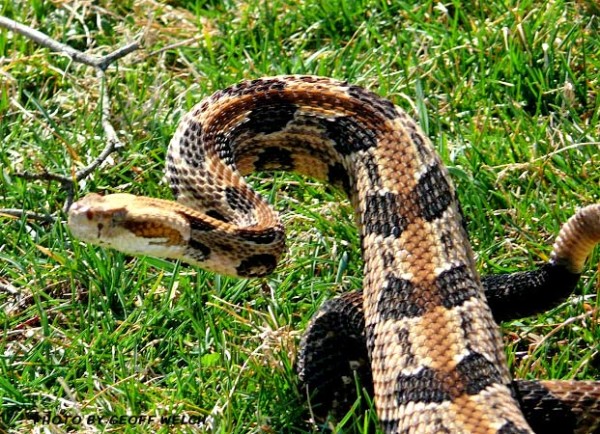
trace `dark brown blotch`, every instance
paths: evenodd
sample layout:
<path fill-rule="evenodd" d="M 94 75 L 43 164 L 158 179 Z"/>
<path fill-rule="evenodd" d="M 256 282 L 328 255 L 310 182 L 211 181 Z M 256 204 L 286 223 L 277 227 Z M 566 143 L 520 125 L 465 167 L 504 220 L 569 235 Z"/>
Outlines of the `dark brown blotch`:
<path fill-rule="evenodd" d="M 569 416 L 565 413 L 564 416 L 560 416 L 561 421 L 557 424 L 555 420 L 558 417 L 552 418 L 548 418 L 548 414 L 562 414 L 558 408 L 553 408 L 549 411 L 545 412 L 536 408 L 536 413 L 546 415 L 542 418 L 546 421 L 547 428 L 541 429 L 531 421 L 529 417 L 526 418 L 534 431 L 539 433 L 552 432 L 561 433 L 574 432 L 575 423 L 569 424 L 565 424 L 562 420 L 568 420 Z M 529 434 L 530 430 L 518 428 L 512 421 L 508 421 L 498 430 L 498 434 Z M 555 421 L 548 424 L 548 419 Z M 569 428 L 560 428 L 564 426 Z"/>
<path fill-rule="evenodd" d="M 337 151 L 344 156 L 363 150 L 367 150 L 377 145 L 377 138 L 373 129 L 365 127 L 352 116 L 341 116 L 331 119 L 322 118 L 322 125 L 325 130 L 325 136 L 334 142 L 334 146 Z"/>
<path fill-rule="evenodd" d="M 390 192 L 386 192 L 383 194 L 371 194 L 367 196 L 364 215 L 364 221 L 365 235 L 370 234 L 380 235 L 384 237 L 391 237 L 399 238 L 408 224 L 408 220 L 402 215 L 398 205 L 400 199 L 397 194 Z"/>
<path fill-rule="evenodd" d="M 422 316 L 425 312 L 424 303 L 417 298 L 418 294 L 415 285 L 409 280 L 397 277 L 393 275 L 389 275 L 386 279 L 386 284 L 381 290 L 377 304 L 377 311 L 381 317 L 382 321 L 389 320 L 399 320 L 406 317 L 412 318 Z M 401 304 L 397 300 L 402 300 Z"/>
<path fill-rule="evenodd" d="M 417 185 L 413 191 L 414 200 L 419 204 L 420 214 L 426 221 L 430 222 L 441 217 L 448 208 L 454 201 L 454 196 L 453 191 L 445 174 L 438 164 L 430 167 L 420 178 Z"/>
<path fill-rule="evenodd" d="M 254 209 L 254 205 L 243 193 L 239 188 L 230 186 L 225 188 L 225 196 L 228 204 L 231 209 L 237 211 L 241 211 L 244 213 L 248 213 Z"/>
<path fill-rule="evenodd" d="M 327 177 L 330 184 L 341 189 L 348 194 L 350 194 L 350 178 L 347 171 L 341 163 L 337 162 L 328 166 L 328 170 Z"/>
<path fill-rule="evenodd" d="M 397 379 L 395 393 L 398 405 L 404 405 L 411 402 L 438 403 L 445 401 L 451 401 L 462 395 L 476 395 L 493 384 L 501 384 L 501 376 L 492 363 L 479 353 L 471 353 L 460 361 L 455 370 L 448 372 L 439 372 L 426 366 L 417 373 L 408 375 L 400 374 Z"/>
<path fill-rule="evenodd" d="M 359 86 L 351 85 L 348 89 L 348 94 L 353 97 L 373 108 L 377 111 L 383 114 L 386 118 L 391 120 L 396 118 L 398 115 L 398 111 L 392 102 L 373 93 Z"/>
<path fill-rule="evenodd" d="M 189 224 L 192 231 L 210 232 L 216 229 L 215 226 L 199 218 L 194 217 L 184 213 L 180 212 L 179 215 L 187 220 Z"/>
<path fill-rule="evenodd" d="M 294 163 L 292 153 L 290 150 L 273 146 L 269 146 L 260 151 L 254 164 L 256 171 L 278 170 L 291 171 L 294 167 Z"/>
<path fill-rule="evenodd" d="M 196 260 L 200 262 L 204 261 L 209 258 L 211 251 L 209 247 L 191 237 L 187 245 L 191 248 L 187 250 L 188 257 L 189 256 Z"/>
<path fill-rule="evenodd" d="M 409 375 L 400 374 L 396 380 L 395 397 L 398 405 L 406 405 L 410 403 L 440 403 L 450 400 L 452 396 L 443 381 L 440 380 L 435 370 L 424 366 L 418 373 Z"/>
<path fill-rule="evenodd" d="M 476 395 L 488 387 L 495 384 L 502 384 L 502 377 L 496 367 L 482 355 L 478 353 L 472 352 L 460 361 L 456 367 L 456 371 L 459 377 L 465 392 L 469 395 Z"/>
<path fill-rule="evenodd" d="M 281 230 L 274 228 L 269 228 L 258 230 L 246 229 L 242 228 L 238 229 L 236 235 L 242 240 L 250 242 L 257 244 L 272 244 L 282 238 L 283 234 Z"/>
<path fill-rule="evenodd" d="M 480 293 L 480 288 L 478 284 L 470 273 L 465 265 L 461 265 L 450 269 L 443 272 L 436 278 L 435 285 L 440 294 L 440 298 L 444 307 L 450 309 L 461 305 L 469 299 L 478 297 Z"/>
<path fill-rule="evenodd" d="M 258 254 L 249 257 L 241 261 L 240 265 L 236 269 L 238 276 L 243 277 L 261 277 L 270 274 L 275 268 L 277 261 L 276 256 L 269 254 Z"/>
<path fill-rule="evenodd" d="M 223 214 L 218 211 L 213 209 L 214 210 L 210 210 L 206 211 L 206 215 L 207 215 L 217 220 L 225 222 L 230 222 L 230 219 L 226 218 Z"/>
<path fill-rule="evenodd" d="M 261 99 L 261 105 L 256 105 L 248 115 L 244 127 L 256 134 L 262 133 L 269 134 L 283 130 L 289 122 L 293 120 L 297 109 L 296 105 L 286 100 L 286 98 L 278 95 L 269 96 L 265 95 Z"/>

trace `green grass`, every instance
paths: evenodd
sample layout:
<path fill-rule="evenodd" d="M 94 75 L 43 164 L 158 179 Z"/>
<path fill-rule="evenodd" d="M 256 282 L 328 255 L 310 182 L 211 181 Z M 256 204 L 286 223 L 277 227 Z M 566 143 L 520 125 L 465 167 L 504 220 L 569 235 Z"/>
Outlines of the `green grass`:
<path fill-rule="evenodd" d="M 27 24 L 77 48 L 105 54 L 145 31 L 145 48 L 126 57 L 107 70 L 115 127 L 127 146 L 77 187 L 77 193 L 122 191 L 167 198 L 171 195 L 162 179 L 166 147 L 181 115 L 201 98 L 240 79 L 287 73 L 317 74 L 346 79 L 390 98 L 420 121 L 454 176 L 480 268 L 486 274 L 528 269 L 546 260 L 560 225 L 580 206 L 597 202 L 600 196 L 600 65 L 597 8 L 593 2 L 539 1 L 422 1 L 418 6 L 402 1 L 172 1 L 167 5 L 134 1 L 86 3 L 0 0 L 0 13 Z M 0 216 L 0 398 L 0 432 L 28 432 L 41 426 L 27 416 L 34 411 L 64 415 L 188 415 L 212 422 L 213 432 L 319 432 L 320 428 L 309 423 L 305 402 L 296 390 L 293 357 L 301 331 L 322 302 L 340 292 L 361 287 L 361 265 L 358 239 L 349 204 L 340 194 L 312 181 L 286 174 L 253 177 L 253 184 L 279 209 L 288 228 L 289 252 L 271 278 L 245 281 L 219 277 L 185 265 L 149 258 L 133 258 L 80 243 L 68 233 L 61 207 L 67 195 L 56 182 L 22 180 L 15 173 L 47 171 L 67 176 L 96 157 L 104 145 L 98 101 L 100 93 L 93 70 L 55 54 L 22 37 L 0 30 L 0 206 L 59 215 L 53 224 Z M 597 253 L 572 298 L 546 314 L 502 325 L 513 374 L 523 378 L 600 379 Z M 191 425 L 91 423 L 104 432 L 202 431 Z M 54 429 L 84 431 L 85 425 L 60 422 Z M 350 415 L 340 431 L 365 424 Z"/>

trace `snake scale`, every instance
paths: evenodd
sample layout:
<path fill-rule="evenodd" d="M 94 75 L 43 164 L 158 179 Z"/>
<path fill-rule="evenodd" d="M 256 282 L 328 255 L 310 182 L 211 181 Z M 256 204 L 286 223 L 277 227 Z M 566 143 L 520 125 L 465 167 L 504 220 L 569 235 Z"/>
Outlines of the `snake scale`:
<path fill-rule="evenodd" d="M 359 229 L 364 267 L 364 295 L 343 299 L 349 311 L 357 307 L 360 339 L 366 355 L 379 423 L 386 433 L 533 433 L 516 398 L 529 393 L 547 404 L 554 397 L 542 383 L 511 383 L 500 332 L 486 299 L 464 226 L 454 187 L 445 168 L 427 137 L 408 115 L 392 103 L 360 87 L 331 79 L 312 76 L 276 76 L 241 82 L 205 99 L 184 116 L 168 148 L 166 174 L 177 202 L 123 194 L 106 195 L 90 194 L 70 207 L 69 225 L 73 234 L 83 240 L 129 253 L 180 259 L 218 273 L 242 277 L 261 277 L 273 271 L 285 245 L 284 229 L 272 207 L 249 187 L 242 176 L 254 171 L 291 170 L 341 187 L 351 199 Z M 533 286 L 556 271 L 566 283 L 575 282 L 586 257 L 600 237 L 600 209 L 588 207 L 593 234 L 586 229 L 558 243 L 556 264 L 536 274 L 520 275 L 511 289 L 518 293 L 527 281 Z M 600 386 L 590 382 L 567 386 L 579 402 L 586 401 L 597 425 Z M 303 381 L 316 385 L 306 374 L 321 369 L 328 352 L 309 354 L 304 342 L 299 364 Z M 308 331 L 314 335 L 319 318 L 327 318 L 328 306 L 317 315 Z M 561 397 L 540 413 L 561 412 Z M 503 299 L 504 279 L 489 284 L 500 289 L 498 299 Z M 563 256 L 577 263 L 562 263 L 562 251 L 574 252 Z M 578 226 L 574 222 L 565 233 Z"/>

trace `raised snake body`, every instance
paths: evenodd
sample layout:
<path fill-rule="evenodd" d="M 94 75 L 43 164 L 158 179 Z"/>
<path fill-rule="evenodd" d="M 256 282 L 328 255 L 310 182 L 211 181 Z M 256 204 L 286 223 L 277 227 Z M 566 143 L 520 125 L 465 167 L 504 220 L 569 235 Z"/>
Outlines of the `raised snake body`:
<path fill-rule="evenodd" d="M 72 206 L 68 223 L 74 235 L 89 242 L 109 246 L 128 253 L 177 258 L 215 272 L 243 277 L 264 276 L 272 271 L 284 247 L 284 231 L 273 209 L 247 185 L 241 176 L 256 170 L 291 170 L 332 183 L 346 191 L 355 210 L 360 232 L 364 265 L 364 339 L 370 361 L 377 414 L 382 427 L 387 433 L 532 433 L 517 402 L 504 355 L 500 334 L 484 295 L 453 188 L 447 172 L 426 136 L 410 117 L 392 103 L 356 86 L 326 78 L 307 76 L 279 76 L 243 82 L 206 98 L 183 118 L 169 146 L 166 174 L 178 202 L 121 194 L 102 196 L 91 194 Z"/>

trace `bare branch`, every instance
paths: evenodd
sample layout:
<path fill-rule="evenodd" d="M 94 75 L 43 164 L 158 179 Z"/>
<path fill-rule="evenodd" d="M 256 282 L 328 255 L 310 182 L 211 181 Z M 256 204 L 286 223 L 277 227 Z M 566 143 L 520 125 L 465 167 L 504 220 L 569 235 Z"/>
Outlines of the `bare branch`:
<path fill-rule="evenodd" d="M 97 63 L 97 68 L 103 71 L 109 66 L 117 60 L 141 48 L 141 45 L 139 41 L 134 41 L 114 51 L 99 59 Z"/>
<path fill-rule="evenodd" d="M 141 44 L 137 40 L 102 57 L 90 55 L 53 39 L 47 35 L 39 31 L 17 22 L 6 17 L 0 16 L 0 26 L 12 31 L 20 34 L 55 52 L 68 55 L 74 62 L 85 64 L 104 71 L 115 61 L 140 48 Z"/>
<path fill-rule="evenodd" d="M 104 128 L 107 136 L 107 143 L 101 153 L 89 164 L 85 167 L 77 171 L 75 176 L 77 182 L 85 178 L 96 169 L 99 165 L 105 161 L 107 157 L 117 149 L 119 149 L 123 146 L 119 140 L 117 139 L 111 124 L 107 120 L 105 126 L 103 121 Z M 114 137 L 110 137 L 108 130 L 112 130 Z"/>
<path fill-rule="evenodd" d="M 67 55 L 77 62 L 85 64 L 90 66 L 97 67 L 97 59 L 67 45 L 57 41 L 51 38 L 45 34 L 34 29 L 17 22 L 6 17 L 0 16 L 0 26 L 24 36 L 53 51 Z"/>
<path fill-rule="evenodd" d="M 87 166 L 77 171 L 75 175 L 76 181 L 79 181 L 85 178 L 113 152 L 124 147 L 124 145 L 119 139 L 113 126 L 110 122 L 110 101 L 107 89 L 105 74 L 103 70 L 99 70 L 97 75 L 102 85 L 101 100 L 102 105 L 101 116 L 102 125 L 106 135 L 107 143 L 98 157 Z"/>
<path fill-rule="evenodd" d="M 16 173 L 15 176 L 28 180 L 32 180 L 53 181 L 59 182 L 62 184 L 72 182 L 72 180 L 62 175 L 46 172 L 44 171 L 40 173 L 20 172 Z"/>
<path fill-rule="evenodd" d="M 13 218 L 20 218 L 24 217 L 29 220 L 33 220 L 51 223 L 55 221 L 55 217 L 51 215 L 45 214 L 36 213 L 14 208 L 0 208 L 0 216 L 7 216 Z"/>
<path fill-rule="evenodd" d="M 55 181 L 61 183 L 61 188 L 65 191 L 67 196 L 65 200 L 65 203 L 62 208 L 63 212 L 67 212 L 73 201 L 76 180 L 78 181 L 86 177 L 91 171 L 75 180 L 65 176 L 47 172 L 36 173 L 22 172 L 16 173 L 15 176 L 29 180 L 36 180 Z M 28 214 L 35 215 L 35 213 L 30 213 Z M 107 154 L 104 158 L 108 156 Z"/>
<path fill-rule="evenodd" d="M 110 96 L 107 89 L 105 71 L 112 63 L 136 50 L 142 48 L 139 39 L 113 51 L 103 57 L 87 54 L 55 40 L 39 31 L 5 17 L 0 16 L 0 26 L 24 36 L 51 50 L 68 56 L 75 62 L 91 66 L 97 70 L 97 75 L 101 88 L 101 124 L 106 137 L 106 145 L 97 157 L 90 163 L 76 172 L 73 177 L 45 172 L 37 174 L 33 174 L 28 172 L 18 173 L 17 176 L 30 180 L 42 180 L 55 181 L 60 183 L 67 196 L 63 208 L 64 212 L 68 211 L 73 201 L 77 183 L 91 174 L 99 165 L 103 163 L 110 154 L 125 146 L 118 137 L 115 129 L 110 120 L 111 110 Z M 15 209 L 5 209 L 0 212 L 15 217 L 25 216 L 36 220 L 53 221 L 52 217 Z"/>

